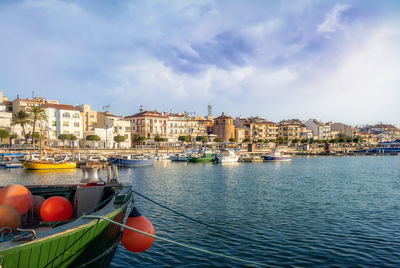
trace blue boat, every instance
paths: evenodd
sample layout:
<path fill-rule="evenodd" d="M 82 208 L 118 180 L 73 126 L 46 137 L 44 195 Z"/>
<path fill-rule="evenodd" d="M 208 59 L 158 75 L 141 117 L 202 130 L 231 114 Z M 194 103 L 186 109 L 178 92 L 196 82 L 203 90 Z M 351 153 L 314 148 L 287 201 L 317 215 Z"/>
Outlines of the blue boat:
<path fill-rule="evenodd" d="M 369 150 L 365 150 L 365 153 L 370 154 L 400 154 L 400 140 L 397 140 L 393 142 L 382 142 L 378 143 L 376 147 Z"/>
<path fill-rule="evenodd" d="M 124 167 L 135 167 L 152 166 L 154 163 L 154 158 L 148 157 L 149 156 L 137 155 L 127 155 L 125 156 L 119 155 L 115 156 L 112 156 L 108 158 L 108 162 L 112 164 Z"/>
<path fill-rule="evenodd" d="M 261 156 L 264 160 L 265 161 L 273 162 L 280 161 L 291 161 L 292 159 L 293 158 L 289 155 L 281 155 L 280 152 L 274 152 L 271 154 L 265 155 L 261 155 Z"/>

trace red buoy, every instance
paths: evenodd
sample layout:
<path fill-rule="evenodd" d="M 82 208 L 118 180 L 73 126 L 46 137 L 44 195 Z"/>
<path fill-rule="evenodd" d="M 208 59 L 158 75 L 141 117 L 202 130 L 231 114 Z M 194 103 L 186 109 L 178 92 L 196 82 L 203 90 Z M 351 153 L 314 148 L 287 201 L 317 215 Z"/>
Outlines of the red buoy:
<path fill-rule="evenodd" d="M 13 184 L 6 187 L 0 190 L 0 205 L 8 205 L 15 208 L 20 214 L 21 215 L 23 215 L 31 208 L 32 204 L 32 195 L 30 191 L 25 186 L 17 184 Z"/>
<path fill-rule="evenodd" d="M 73 209 L 71 204 L 66 198 L 59 196 L 53 196 L 44 201 L 40 209 L 40 215 L 43 221 L 47 222 L 68 220 L 72 217 Z"/>
<path fill-rule="evenodd" d="M 128 250 L 134 252 L 142 252 L 150 248 L 154 241 L 154 238 L 125 228 L 122 237 L 121 242 L 124 247 Z M 149 220 L 145 216 L 141 215 L 137 209 L 134 207 L 128 218 L 126 222 L 127 226 L 134 228 L 149 234 L 155 235 L 155 231 L 153 226 Z"/>

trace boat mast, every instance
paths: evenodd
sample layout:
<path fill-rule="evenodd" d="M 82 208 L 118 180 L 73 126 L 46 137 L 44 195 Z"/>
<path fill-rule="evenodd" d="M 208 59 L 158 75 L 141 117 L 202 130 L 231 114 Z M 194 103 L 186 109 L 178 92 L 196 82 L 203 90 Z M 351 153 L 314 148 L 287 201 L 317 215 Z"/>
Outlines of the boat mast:
<path fill-rule="evenodd" d="M 39 159 L 41 162 L 42 158 L 42 149 L 43 143 L 42 145 L 43 139 L 43 135 L 44 137 L 43 130 L 43 126 L 40 131 L 40 157 Z"/>

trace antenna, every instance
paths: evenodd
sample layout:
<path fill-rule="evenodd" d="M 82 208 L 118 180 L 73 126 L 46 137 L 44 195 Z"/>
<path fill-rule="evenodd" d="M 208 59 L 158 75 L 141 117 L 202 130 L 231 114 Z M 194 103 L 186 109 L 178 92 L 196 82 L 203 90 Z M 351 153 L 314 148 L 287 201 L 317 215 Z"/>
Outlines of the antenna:
<path fill-rule="evenodd" d="M 105 110 L 109 109 L 110 107 L 111 106 L 107 104 L 107 105 L 102 106 L 102 109 Z"/>
<path fill-rule="evenodd" d="M 208 106 L 208 116 L 212 116 L 212 105 L 211 102 Z"/>

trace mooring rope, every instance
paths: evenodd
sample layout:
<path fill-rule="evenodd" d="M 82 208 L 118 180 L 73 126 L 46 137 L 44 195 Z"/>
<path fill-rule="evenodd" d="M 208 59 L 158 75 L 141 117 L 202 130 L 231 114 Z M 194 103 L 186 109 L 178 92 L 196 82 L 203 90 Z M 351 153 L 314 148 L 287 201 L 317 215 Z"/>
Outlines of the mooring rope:
<path fill-rule="evenodd" d="M 156 238 L 163 241 L 183 247 L 187 248 L 212 255 L 222 257 L 233 260 L 253 265 L 264 266 L 268 266 L 265 264 L 261 263 L 228 255 L 223 254 L 214 252 L 204 249 L 186 244 L 175 241 L 162 237 L 155 235 L 150 234 L 123 224 L 114 221 L 110 219 L 106 218 L 102 216 L 92 215 L 83 215 L 82 218 L 91 219 L 101 219 L 120 226 L 128 229 L 142 234 L 151 237 Z"/>

